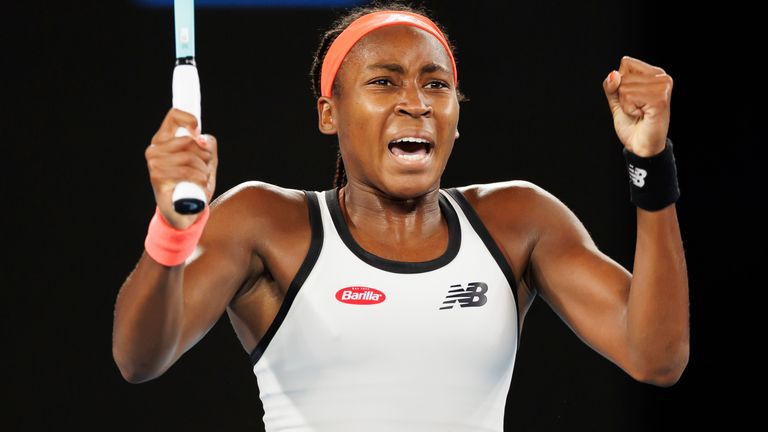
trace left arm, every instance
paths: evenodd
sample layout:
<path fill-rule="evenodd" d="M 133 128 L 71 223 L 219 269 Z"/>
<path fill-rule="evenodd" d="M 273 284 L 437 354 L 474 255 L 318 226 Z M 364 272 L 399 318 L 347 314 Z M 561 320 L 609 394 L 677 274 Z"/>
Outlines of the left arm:
<path fill-rule="evenodd" d="M 561 202 L 543 191 L 539 195 L 539 237 L 531 252 L 530 270 L 531 282 L 560 317 L 588 344 L 638 380 L 666 387 L 677 382 L 687 364 L 689 352 L 688 285 L 682 242 L 674 203 L 658 211 L 637 210 L 637 234 L 633 275 L 600 252 L 576 217 Z M 603 84 L 613 116 L 618 137 L 628 150 L 642 157 L 654 156 L 664 149 L 668 129 L 672 79 L 661 69 L 629 57 L 624 57 L 618 72 L 612 72 Z"/>
<path fill-rule="evenodd" d="M 668 386 L 677 382 L 687 364 L 689 351 L 688 288 L 684 254 L 674 204 L 654 213 L 637 209 L 637 235 L 633 275 L 599 250 L 583 226 L 568 208 L 546 192 L 540 191 L 538 195 L 541 202 L 536 213 L 541 224 L 540 235 L 531 253 L 529 277 L 537 292 L 584 342 L 620 367 L 637 380 L 661 386 Z"/>

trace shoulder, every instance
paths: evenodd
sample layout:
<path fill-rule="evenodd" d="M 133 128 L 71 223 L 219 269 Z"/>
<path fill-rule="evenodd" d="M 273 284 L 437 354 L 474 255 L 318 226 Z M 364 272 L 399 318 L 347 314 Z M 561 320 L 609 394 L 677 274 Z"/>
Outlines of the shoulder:
<path fill-rule="evenodd" d="M 474 184 L 457 188 L 471 205 L 483 222 L 494 227 L 498 231 L 516 231 L 520 234 L 526 232 L 526 237 L 530 236 L 535 238 L 544 232 L 563 224 L 571 225 L 578 224 L 578 220 L 562 201 L 540 186 L 528 181 L 518 180 L 507 181 L 484 184 Z"/>
<path fill-rule="evenodd" d="M 475 184 L 466 186 L 456 187 L 475 209 L 500 206 L 505 207 L 513 207 L 519 211 L 525 209 L 529 210 L 542 205 L 546 206 L 550 204 L 560 202 L 557 198 L 543 188 L 531 182 L 522 180 L 512 180 L 508 181 L 483 184 Z"/>
<path fill-rule="evenodd" d="M 294 189 L 286 188 L 260 181 L 247 181 L 236 186 L 223 193 L 212 202 L 211 209 L 218 209 L 230 211 L 236 208 L 241 209 L 246 208 L 261 209 L 265 210 L 274 207 L 288 207 L 300 205 L 305 202 L 305 195 L 303 191 Z"/>
<path fill-rule="evenodd" d="M 248 181 L 237 185 L 218 196 L 211 204 L 211 213 L 209 224 L 214 224 L 224 227 L 230 232 L 242 232 L 248 237 L 254 234 L 278 233 L 295 229 L 300 225 L 308 224 L 308 205 L 304 191 L 282 187 L 261 181 Z"/>

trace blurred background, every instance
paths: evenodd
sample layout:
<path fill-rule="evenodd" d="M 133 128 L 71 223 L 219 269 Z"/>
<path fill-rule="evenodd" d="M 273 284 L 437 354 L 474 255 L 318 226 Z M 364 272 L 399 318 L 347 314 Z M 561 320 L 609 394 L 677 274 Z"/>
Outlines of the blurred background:
<path fill-rule="evenodd" d="M 461 106 L 460 137 L 441 183 L 445 187 L 518 179 L 531 181 L 554 193 L 578 215 L 602 250 L 631 270 L 636 226 L 620 147 L 600 82 L 627 55 L 661 67 L 674 78 L 670 137 L 674 142 L 682 196 L 677 206 L 688 263 L 691 295 L 691 358 L 682 379 L 670 389 L 638 383 L 586 346 L 538 299 L 526 319 L 506 411 L 508 431 L 651 431 L 676 429 L 705 421 L 749 422 L 750 402 L 742 390 L 758 384 L 758 329 L 764 329 L 758 304 L 764 235 L 762 172 L 765 121 L 758 120 L 756 100 L 764 101 L 764 80 L 753 59 L 759 54 L 756 14 L 735 2 L 685 7 L 662 1 L 545 1 L 511 2 L 477 0 L 469 2 L 422 2 L 445 27 L 456 48 L 461 89 L 471 100 Z M 112 316 L 117 291 L 141 255 L 147 225 L 155 207 L 143 152 L 171 104 L 171 76 L 175 55 L 171 1 L 34 1 L 5 4 L 1 18 L 2 68 L 7 83 L 2 99 L 3 171 L 2 260 L 3 430 L 42 430 L 89 426 L 105 430 L 263 430 L 259 389 L 248 359 L 224 315 L 210 333 L 163 376 L 146 384 L 130 385 L 121 378 L 111 355 Z M 204 131 L 218 136 L 220 163 L 216 196 L 246 180 L 259 180 L 291 188 L 322 191 L 331 188 L 336 153 L 334 139 L 318 133 L 308 73 L 321 32 L 353 2 L 268 1 L 199 1 L 196 20 Z"/>

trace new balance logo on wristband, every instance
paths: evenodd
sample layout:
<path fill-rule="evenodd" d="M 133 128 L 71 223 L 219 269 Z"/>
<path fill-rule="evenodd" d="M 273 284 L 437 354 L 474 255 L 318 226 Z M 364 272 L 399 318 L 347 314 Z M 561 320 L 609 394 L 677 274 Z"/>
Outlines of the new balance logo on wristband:
<path fill-rule="evenodd" d="M 443 304 L 447 306 L 440 307 L 440 309 L 452 309 L 454 305 L 458 302 L 461 308 L 468 307 L 478 307 L 486 304 L 487 300 L 486 294 L 488 290 L 488 285 L 482 282 L 473 282 L 468 284 L 466 290 L 459 284 L 450 286 L 455 289 L 450 289 Z"/>
<path fill-rule="evenodd" d="M 645 178 L 647 175 L 647 171 L 643 169 L 635 167 L 635 165 L 628 165 L 628 170 L 630 178 L 634 185 L 641 188 L 645 185 Z"/>

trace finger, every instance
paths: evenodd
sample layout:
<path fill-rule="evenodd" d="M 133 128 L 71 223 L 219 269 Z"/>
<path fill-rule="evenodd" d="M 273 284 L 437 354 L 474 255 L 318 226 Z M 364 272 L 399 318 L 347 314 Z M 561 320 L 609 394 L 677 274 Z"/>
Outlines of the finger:
<path fill-rule="evenodd" d="M 215 189 L 217 166 L 218 163 L 217 160 L 214 160 L 208 163 L 208 176 L 206 185 L 208 190 L 211 195 Z M 210 195 L 209 198 L 210 200 Z"/>
<path fill-rule="evenodd" d="M 218 144 L 216 139 L 213 135 L 206 134 L 201 135 L 200 145 L 209 152 L 211 157 L 207 162 L 207 173 L 208 173 L 205 185 L 205 189 L 210 200 L 215 189 L 216 179 L 216 174 L 218 163 L 217 148 Z"/>
<path fill-rule="evenodd" d="M 626 90 L 622 87 L 620 94 L 620 99 L 621 107 L 626 114 L 634 117 L 643 116 L 645 112 L 654 107 L 660 106 L 663 102 L 663 89 L 656 85 L 645 85 L 641 86 L 628 87 Z"/>
<path fill-rule="evenodd" d="M 204 188 L 208 182 L 208 172 L 195 168 L 187 166 L 161 166 L 153 167 L 150 171 L 150 178 L 153 184 L 163 185 L 160 188 L 171 188 L 177 183 L 181 181 L 189 181 L 197 184 Z"/>
<path fill-rule="evenodd" d="M 173 138 L 165 142 L 157 144 L 151 144 L 147 150 L 147 157 L 160 156 L 177 153 L 190 153 L 207 162 L 213 157 L 213 153 L 209 150 L 201 147 L 201 146 L 195 139 L 185 136 Z"/>
<path fill-rule="evenodd" d="M 190 153 L 178 153 L 176 154 L 170 155 L 163 159 L 158 163 L 168 167 L 187 167 L 199 170 L 207 173 L 208 169 L 208 162 Z"/>
<path fill-rule="evenodd" d="M 207 161 L 208 165 L 214 169 L 218 166 L 217 146 L 217 142 L 216 138 L 210 135 L 205 135 L 205 142 L 206 150 L 210 153 L 210 157 Z"/>
<path fill-rule="evenodd" d="M 184 178 L 184 173 L 190 170 L 207 177 L 210 170 L 207 163 L 196 157 L 190 154 L 185 154 L 181 153 L 168 156 L 164 158 L 158 158 L 148 161 L 149 166 L 151 171 L 162 177 L 179 180 Z"/>
<path fill-rule="evenodd" d="M 620 104 L 622 109 L 624 113 L 632 117 L 637 117 L 641 116 L 643 112 L 642 109 L 645 105 L 640 99 L 634 96 L 626 95 L 622 95 Z"/>
<path fill-rule="evenodd" d="M 666 73 L 663 69 L 649 64 L 629 56 L 623 56 L 620 64 L 619 71 L 623 75 L 637 74 L 653 76 Z"/>
<path fill-rule="evenodd" d="M 611 71 L 603 82 L 603 87 L 611 112 L 615 113 L 617 109 L 620 109 L 619 91 L 618 90 L 623 78 L 619 72 L 615 71 Z"/>
<path fill-rule="evenodd" d="M 217 152 L 217 139 L 213 136 L 209 134 L 201 134 L 200 137 L 199 143 L 202 148 L 210 152 L 215 153 Z"/>
<path fill-rule="evenodd" d="M 622 82 L 619 92 L 620 94 L 647 99 L 650 102 L 661 100 L 670 99 L 671 96 L 672 82 L 670 77 L 666 76 L 666 78 L 662 80 L 656 80 L 649 82 L 629 82 L 631 83 Z"/>
<path fill-rule="evenodd" d="M 671 97 L 671 85 L 669 80 L 655 82 L 650 84 L 639 84 L 621 85 L 620 96 L 621 106 L 627 114 L 637 114 L 637 108 L 639 108 L 644 112 L 654 111 L 655 112 L 663 112 L 669 105 Z"/>
<path fill-rule="evenodd" d="M 622 88 L 637 85 L 643 86 L 644 85 L 655 85 L 661 83 L 667 83 L 671 81 L 671 77 L 666 74 L 650 75 L 643 75 L 634 73 L 636 74 L 623 75 L 621 85 Z"/>
<path fill-rule="evenodd" d="M 180 153 L 163 157 L 158 157 L 146 160 L 148 167 L 151 174 L 159 178 L 163 178 L 170 177 L 176 179 L 180 178 L 179 171 L 191 169 L 207 175 L 210 170 L 207 163 L 196 157 L 188 153 Z"/>
<path fill-rule="evenodd" d="M 192 170 L 199 173 L 207 178 L 211 170 L 210 166 L 201 160 L 190 155 L 182 155 L 184 154 L 162 159 L 158 158 L 147 160 L 148 169 L 152 177 L 165 180 L 170 179 L 180 180 L 184 179 L 184 173 L 188 170 Z"/>
<path fill-rule="evenodd" d="M 198 122 L 196 118 L 193 114 L 173 108 L 171 108 L 165 117 L 159 129 L 155 135 L 161 142 L 175 136 L 177 129 L 181 127 L 185 128 L 191 133 L 193 137 L 197 137 L 199 135 L 198 126 Z"/>

